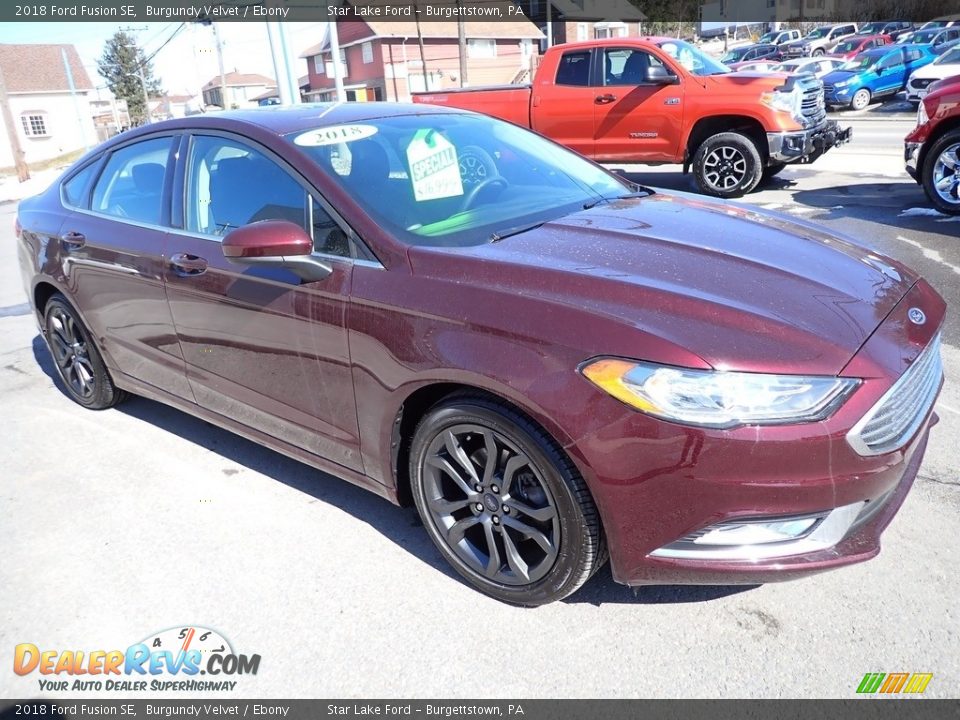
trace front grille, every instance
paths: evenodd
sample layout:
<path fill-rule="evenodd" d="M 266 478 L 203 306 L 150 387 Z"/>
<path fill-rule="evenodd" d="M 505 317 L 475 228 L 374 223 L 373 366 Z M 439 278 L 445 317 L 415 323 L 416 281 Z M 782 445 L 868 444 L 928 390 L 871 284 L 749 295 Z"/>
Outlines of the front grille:
<path fill-rule="evenodd" d="M 916 89 L 923 89 L 927 87 L 936 80 L 933 78 L 922 78 L 918 79 L 911 79 L 910 86 Z"/>
<path fill-rule="evenodd" d="M 802 100 L 802 113 L 811 125 L 816 125 L 823 121 L 826 116 L 825 103 L 825 88 L 821 83 L 817 82 L 816 84 L 804 90 Z"/>
<path fill-rule="evenodd" d="M 943 370 L 940 352 L 940 338 L 938 334 L 897 381 L 847 435 L 848 442 L 859 454 L 867 456 L 891 452 L 901 447 L 911 439 L 927 416 L 938 393 L 943 377 Z"/>

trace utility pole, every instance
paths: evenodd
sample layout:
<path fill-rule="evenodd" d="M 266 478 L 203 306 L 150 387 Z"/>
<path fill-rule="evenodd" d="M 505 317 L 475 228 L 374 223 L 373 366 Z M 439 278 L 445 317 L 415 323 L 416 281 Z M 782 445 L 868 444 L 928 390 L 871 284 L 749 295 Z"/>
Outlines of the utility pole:
<path fill-rule="evenodd" d="M 334 17 L 328 21 L 328 34 L 332 60 L 337 101 L 340 102 L 345 102 L 346 98 L 343 84 L 343 80 L 340 65 L 340 50 L 336 18 Z"/>
<path fill-rule="evenodd" d="M 73 78 L 72 70 L 70 66 L 65 48 L 61 46 L 61 55 L 69 89 L 80 129 L 83 136 L 84 146 L 85 150 L 90 150 L 90 145 L 89 140 L 80 107 Z"/>
<path fill-rule="evenodd" d="M 0 67 L 0 110 L 2 114 L 11 151 L 17 172 L 18 179 L 21 183 L 30 179 L 29 169 L 24 159 L 24 153 L 21 147 L 19 138 L 10 107 L 8 95 L 2 69 Z"/>
<path fill-rule="evenodd" d="M 226 100 L 227 88 L 225 76 L 223 56 L 221 39 L 215 22 L 209 21 L 213 32 L 218 62 L 218 66 L 221 86 L 221 106 L 224 110 L 228 109 Z"/>
<path fill-rule="evenodd" d="M 145 118 L 146 124 L 151 124 L 153 120 L 152 117 L 152 113 L 150 107 L 150 101 L 142 65 L 139 65 L 137 75 L 140 81 L 145 104 Z"/>
<path fill-rule="evenodd" d="M 421 63 L 422 75 L 424 82 L 424 91 L 429 91 L 428 75 L 425 54 L 424 42 L 421 29 L 419 17 L 419 10 L 417 0 L 413 0 L 416 29 L 418 40 Z"/>
<path fill-rule="evenodd" d="M 465 23 L 462 19 L 458 19 L 458 36 L 459 58 L 460 87 L 465 87 L 468 85 L 467 70 L 467 58 L 465 30 Z M 458 0 L 457 5 L 459 9 L 460 4 L 460 0 Z"/>

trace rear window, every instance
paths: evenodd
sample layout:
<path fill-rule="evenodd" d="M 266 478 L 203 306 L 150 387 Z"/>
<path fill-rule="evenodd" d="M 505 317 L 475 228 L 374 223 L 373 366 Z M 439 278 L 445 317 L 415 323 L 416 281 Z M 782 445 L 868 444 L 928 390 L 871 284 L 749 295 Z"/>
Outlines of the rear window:
<path fill-rule="evenodd" d="M 575 52 L 564 53 L 559 64 L 555 81 L 557 85 L 576 86 L 589 86 L 590 51 Z"/>

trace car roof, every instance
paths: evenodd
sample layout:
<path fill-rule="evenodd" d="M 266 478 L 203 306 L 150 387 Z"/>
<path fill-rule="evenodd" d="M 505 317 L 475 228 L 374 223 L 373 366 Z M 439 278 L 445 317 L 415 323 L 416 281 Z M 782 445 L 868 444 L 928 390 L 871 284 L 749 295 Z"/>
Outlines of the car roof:
<path fill-rule="evenodd" d="M 452 114 L 471 114 L 467 111 L 426 104 L 374 102 L 359 103 L 348 102 L 344 103 L 314 103 L 289 106 L 270 106 L 238 110 L 218 111 L 153 123 L 118 135 L 115 139 L 127 138 L 137 135 L 164 130 L 205 129 L 216 129 L 226 125 L 241 125 L 256 126 L 279 135 L 333 125 L 362 122 L 391 117 L 417 115 Z"/>

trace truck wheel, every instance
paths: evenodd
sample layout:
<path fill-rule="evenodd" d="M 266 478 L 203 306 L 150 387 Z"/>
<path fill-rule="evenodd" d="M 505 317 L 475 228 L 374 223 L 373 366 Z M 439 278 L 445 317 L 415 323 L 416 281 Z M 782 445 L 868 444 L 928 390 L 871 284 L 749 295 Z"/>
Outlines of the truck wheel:
<path fill-rule="evenodd" d="M 812 52 L 812 56 L 815 57 L 820 57 L 824 55 L 825 55 L 825 50 L 822 48 L 817 48 Z"/>
<path fill-rule="evenodd" d="M 863 87 L 861 90 L 857 91 L 851 100 L 851 108 L 854 110 L 863 110 L 870 104 L 871 98 L 871 94 L 869 90 Z"/>
<path fill-rule="evenodd" d="M 759 151 L 752 140 L 744 135 L 734 132 L 726 132 L 714 135 L 706 139 L 695 152 L 693 163 L 694 174 L 699 190 L 705 194 L 723 198 L 732 198 L 739 197 L 753 190 L 761 180 L 763 168 Z"/>
<path fill-rule="evenodd" d="M 933 144 L 926 156 L 922 173 L 922 184 L 927 195 L 934 206 L 941 212 L 953 215 L 960 215 L 960 156 L 960 128 L 946 134 Z"/>

